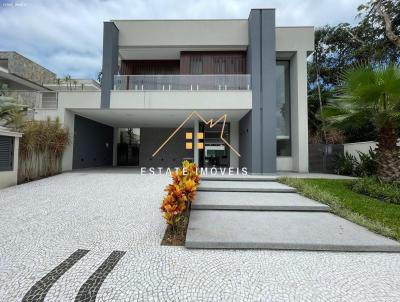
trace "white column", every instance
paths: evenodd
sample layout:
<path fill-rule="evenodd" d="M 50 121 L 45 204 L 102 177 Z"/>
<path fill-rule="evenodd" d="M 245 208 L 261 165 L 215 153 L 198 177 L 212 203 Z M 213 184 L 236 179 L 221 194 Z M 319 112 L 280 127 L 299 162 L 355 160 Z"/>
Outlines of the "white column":
<path fill-rule="evenodd" d="M 193 144 L 194 156 L 194 163 L 197 165 L 199 165 L 199 157 L 198 142 L 198 141 L 199 123 L 197 119 L 194 122 Z"/>
<path fill-rule="evenodd" d="M 117 166 L 117 150 L 119 139 L 119 128 L 115 128 L 114 126 L 113 137 L 113 166 Z"/>
<path fill-rule="evenodd" d="M 232 147 L 240 153 L 239 144 L 239 122 L 235 121 L 237 122 L 230 122 L 230 143 Z M 239 158 L 235 152 L 231 150 L 230 151 L 230 167 L 234 168 L 238 168 L 239 166 Z"/>
<path fill-rule="evenodd" d="M 65 127 L 68 127 L 69 131 L 70 139 L 70 143 L 66 148 L 63 155 L 62 162 L 62 171 L 68 171 L 72 170 L 73 164 L 73 157 L 74 135 L 74 124 L 75 114 L 67 109 L 62 108 L 59 110 L 60 116 L 62 113 L 63 117 L 63 118 L 62 122 Z"/>
<path fill-rule="evenodd" d="M 290 84 L 291 92 L 291 124 L 292 146 L 293 170 L 299 172 L 308 172 L 308 123 L 307 100 L 307 55 L 305 51 L 298 51 L 291 61 L 290 79 L 291 85 Z"/>

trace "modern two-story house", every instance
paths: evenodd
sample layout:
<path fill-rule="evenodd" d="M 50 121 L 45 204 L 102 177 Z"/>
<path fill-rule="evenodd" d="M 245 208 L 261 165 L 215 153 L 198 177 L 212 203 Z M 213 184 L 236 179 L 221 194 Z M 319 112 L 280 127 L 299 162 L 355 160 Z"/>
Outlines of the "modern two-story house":
<path fill-rule="evenodd" d="M 250 173 L 273 173 L 277 171 L 299 171 L 304 172 L 308 170 L 307 80 L 307 57 L 314 49 L 314 31 L 312 27 L 275 27 L 275 9 L 253 9 L 248 19 L 232 20 L 116 20 L 104 23 L 102 76 L 101 91 L 58 92 L 58 109 L 37 109 L 35 117 L 41 119 L 58 116 L 73 134 L 73 140 L 63 159 L 63 170 L 69 170 L 79 168 L 118 164 L 122 142 L 121 129 L 134 129 L 135 135 L 140 136 L 136 164 L 142 167 L 175 167 L 184 159 L 190 159 L 203 166 L 246 167 Z"/>

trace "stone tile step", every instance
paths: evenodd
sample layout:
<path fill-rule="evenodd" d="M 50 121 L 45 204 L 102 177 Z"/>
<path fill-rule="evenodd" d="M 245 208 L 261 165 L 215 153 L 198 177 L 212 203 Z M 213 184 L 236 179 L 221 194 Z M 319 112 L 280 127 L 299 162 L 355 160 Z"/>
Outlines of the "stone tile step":
<path fill-rule="evenodd" d="M 212 181 L 202 180 L 198 188 L 198 191 L 211 191 L 234 192 L 286 192 L 284 193 L 297 192 L 294 188 L 275 182 L 269 181 L 262 182 L 258 181 Z"/>
<path fill-rule="evenodd" d="M 288 193 L 240 192 L 221 192 L 199 191 L 192 205 L 192 210 L 231 210 L 276 211 L 330 211 L 329 206 L 312 200 L 295 193 Z"/>
<path fill-rule="evenodd" d="M 276 181 L 278 178 L 278 176 L 272 175 L 205 175 L 200 177 L 202 180 L 219 181 Z"/>
<path fill-rule="evenodd" d="M 266 249 L 289 250 L 332 251 L 361 252 L 400 252 L 400 243 L 371 232 L 364 228 L 332 214 L 324 212 L 292 212 L 246 211 L 198 210 L 191 210 L 190 218 L 185 245 L 189 248 L 218 249 Z"/>

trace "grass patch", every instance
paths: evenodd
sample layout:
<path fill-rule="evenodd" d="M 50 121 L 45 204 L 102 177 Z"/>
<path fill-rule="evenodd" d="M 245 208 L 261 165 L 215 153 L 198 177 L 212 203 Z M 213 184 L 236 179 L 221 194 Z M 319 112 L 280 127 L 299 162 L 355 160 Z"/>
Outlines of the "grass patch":
<path fill-rule="evenodd" d="M 368 178 L 361 178 L 354 182 L 351 186 L 352 190 L 358 193 L 364 194 L 377 199 L 392 203 L 400 204 L 400 186 L 396 184 L 392 184 L 384 182 L 376 178 L 370 177 Z"/>
<path fill-rule="evenodd" d="M 377 199 L 351 191 L 351 185 L 355 182 L 351 180 L 307 179 L 279 178 L 280 182 L 296 188 L 300 194 L 307 197 L 324 203 L 330 206 L 333 213 L 346 219 L 363 226 L 374 232 L 400 241 L 400 205 L 387 203 Z"/>

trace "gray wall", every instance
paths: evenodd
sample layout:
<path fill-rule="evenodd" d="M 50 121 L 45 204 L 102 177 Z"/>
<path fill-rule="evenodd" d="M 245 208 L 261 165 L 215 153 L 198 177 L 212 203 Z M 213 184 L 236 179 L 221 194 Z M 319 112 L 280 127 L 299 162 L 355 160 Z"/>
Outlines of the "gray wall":
<path fill-rule="evenodd" d="M 75 114 L 74 128 L 73 161 L 73 169 L 85 168 L 103 166 L 111 166 L 113 162 L 113 138 L 114 132 L 113 127 L 108 126 L 83 117 Z"/>
<path fill-rule="evenodd" d="M 241 168 L 244 167 L 251 167 L 251 159 L 252 145 L 251 120 L 252 122 L 251 113 L 253 112 L 249 111 L 239 122 L 239 144 L 240 148 L 239 153 L 240 151 L 241 156 L 239 159 L 239 165 Z"/>
<path fill-rule="evenodd" d="M 152 155 L 159 147 L 173 132 L 177 128 L 140 128 L 140 143 L 139 166 L 144 167 L 178 167 L 184 158 L 193 158 L 194 150 L 185 150 L 185 132 L 188 131 L 194 132 L 192 128 L 181 129 L 164 147 L 154 158 Z"/>
<path fill-rule="evenodd" d="M 247 72 L 251 74 L 252 80 L 252 111 L 249 120 L 241 121 L 243 131 L 244 125 L 249 126 L 249 130 L 251 141 L 248 147 L 249 154 L 242 159 L 241 164 L 247 163 L 247 167 L 251 173 L 271 173 L 276 172 L 276 79 L 275 73 L 276 57 L 275 34 L 275 10 L 271 9 L 254 9 L 250 11 L 249 22 L 249 45 L 247 55 Z M 244 146 L 240 144 L 242 151 Z"/>
<path fill-rule="evenodd" d="M 118 29 L 113 22 L 104 22 L 103 37 L 103 56 L 102 71 L 101 108 L 110 108 L 110 92 L 113 88 L 114 80 L 114 75 L 117 75 L 118 71 L 118 49 L 119 33 Z"/>

